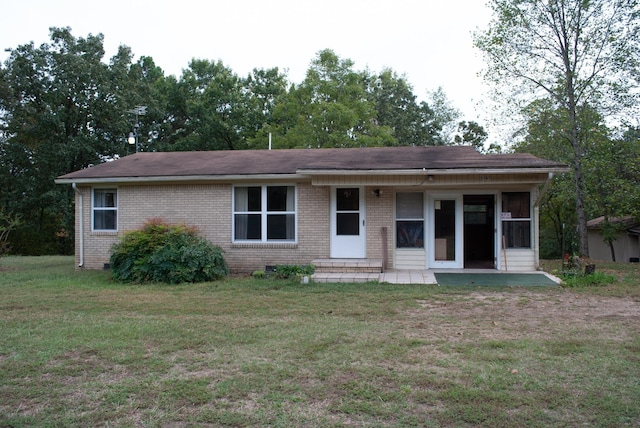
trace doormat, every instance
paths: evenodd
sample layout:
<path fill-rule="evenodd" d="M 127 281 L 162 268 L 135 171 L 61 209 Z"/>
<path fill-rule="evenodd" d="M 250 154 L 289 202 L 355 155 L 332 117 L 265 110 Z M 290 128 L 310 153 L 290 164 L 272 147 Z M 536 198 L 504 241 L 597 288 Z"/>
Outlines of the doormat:
<path fill-rule="evenodd" d="M 436 280 L 439 285 L 448 286 L 556 286 L 558 284 L 545 275 L 540 273 L 526 274 L 504 273 L 435 273 Z"/>

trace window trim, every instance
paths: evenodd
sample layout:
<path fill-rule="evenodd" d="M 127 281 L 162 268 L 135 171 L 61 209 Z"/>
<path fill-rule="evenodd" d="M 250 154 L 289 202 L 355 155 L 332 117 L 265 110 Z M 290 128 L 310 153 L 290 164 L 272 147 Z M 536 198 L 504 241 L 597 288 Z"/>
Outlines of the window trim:
<path fill-rule="evenodd" d="M 119 196 L 118 198 L 119 188 L 117 187 L 110 186 L 108 187 L 92 187 L 91 192 L 91 228 L 92 232 L 118 232 L 119 228 L 119 217 L 118 213 L 119 209 Z M 97 229 L 95 226 L 95 215 L 97 211 L 115 211 L 115 229 Z M 113 190 L 116 196 L 115 201 L 115 207 L 95 207 L 95 194 L 96 190 L 100 190 L 104 191 L 109 190 Z"/>
<path fill-rule="evenodd" d="M 298 188 L 296 184 L 290 183 L 276 183 L 266 184 L 248 183 L 244 184 L 233 185 L 232 189 L 231 214 L 231 242 L 234 244 L 297 244 L 298 240 Z M 271 215 L 294 215 L 294 239 L 268 239 L 268 217 Z M 269 187 L 293 187 L 294 204 L 293 211 L 267 211 L 268 204 L 267 197 Z M 248 215 L 261 215 L 261 239 L 236 239 L 236 215 Z M 260 187 L 261 191 L 261 207 L 260 211 L 236 211 L 236 188 L 248 188 L 250 187 Z"/>

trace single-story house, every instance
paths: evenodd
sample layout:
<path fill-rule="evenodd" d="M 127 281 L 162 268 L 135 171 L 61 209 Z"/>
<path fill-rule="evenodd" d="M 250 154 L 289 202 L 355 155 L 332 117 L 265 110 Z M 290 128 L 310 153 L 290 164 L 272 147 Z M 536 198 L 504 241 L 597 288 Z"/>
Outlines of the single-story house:
<path fill-rule="evenodd" d="M 541 196 L 554 175 L 569 170 L 565 165 L 524 154 L 480 154 L 470 146 L 443 146 L 439 147 L 400 147 L 138 153 L 58 177 L 55 183 L 72 185 L 76 193 L 75 255 L 78 268 L 101 269 L 109 262 L 110 249 L 124 232 L 139 228 L 151 217 L 197 226 L 204 236 L 224 250 L 227 262 L 232 272 L 248 272 L 278 264 L 312 264 L 322 260 L 380 261 L 380 269 L 444 269 L 483 268 L 504 271 L 532 271 L 538 268 L 538 209 Z"/>
<path fill-rule="evenodd" d="M 617 238 L 613 243 L 616 261 L 621 262 L 637 262 L 640 257 L 640 223 L 633 216 L 609 218 L 609 222 L 622 226 Z M 590 258 L 605 261 L 612 261 L 611 247 L 603 239 L 601 232 L 606 217 L 602 216 L 587 222 L 589 252 Z"/>

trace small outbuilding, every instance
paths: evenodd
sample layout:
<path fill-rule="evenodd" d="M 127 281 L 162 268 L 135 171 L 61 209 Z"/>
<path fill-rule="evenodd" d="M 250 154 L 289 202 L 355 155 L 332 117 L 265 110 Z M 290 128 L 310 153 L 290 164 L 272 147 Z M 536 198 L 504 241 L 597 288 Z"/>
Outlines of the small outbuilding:
<path fill-rule="evenodd" d="M 616 240 L 612 243 L 616 261 L 621 262 L 638 262 L 640 259 L 640 222 L 632 216 L 609 218 L 609 222 L 618 226 L 620 231 Z M 605 242 L 602 235 L 602 229 L 605 222 L 605 217 L 601 216 L 587 222 L 589 253 L 590 258 L 605 261 L 613 261 L 612 251 L 609 243 Z"/>

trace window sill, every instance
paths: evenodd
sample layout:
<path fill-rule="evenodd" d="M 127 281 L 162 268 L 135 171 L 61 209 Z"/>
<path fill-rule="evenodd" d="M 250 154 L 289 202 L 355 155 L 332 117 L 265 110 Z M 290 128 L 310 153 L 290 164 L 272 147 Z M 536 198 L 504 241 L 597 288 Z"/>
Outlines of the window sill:
<path fill-rule="evenodd" d="M 110 231 L 112 230 L 95 230 L 91 231 L 91 233 L 92 236 L 116 236 L 118 235 L 118 231 L 116 230 Z"/>
<path fill-rule="evenodd" d="M 231 248 L 236 248 L 240 249 L 244 248 L 253 249 L 298 249 L 298 244 L 294 242 L 234 242 L 231 244 Z"/>

